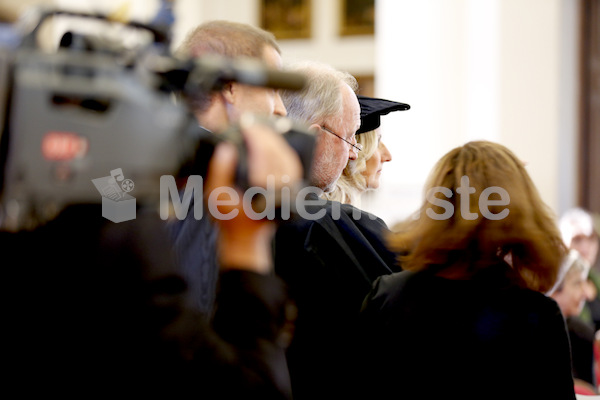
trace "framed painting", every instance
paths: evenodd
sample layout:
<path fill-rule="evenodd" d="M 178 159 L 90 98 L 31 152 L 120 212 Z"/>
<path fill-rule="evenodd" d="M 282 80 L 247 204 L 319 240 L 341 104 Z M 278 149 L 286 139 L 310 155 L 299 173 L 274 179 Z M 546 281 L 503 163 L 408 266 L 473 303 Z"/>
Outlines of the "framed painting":
<path fill-rule="evenodd" d="M 311 0 L 260 0 L 260 26 L 264 29 L 273 33 L 277 39 L 302 39 L 311 37 Z"/>
<path fill-rule="evenodd" d="M 340 0 L 340 36 L 361 35 L 373 35 L 375 27 L 375 0 Z"/>

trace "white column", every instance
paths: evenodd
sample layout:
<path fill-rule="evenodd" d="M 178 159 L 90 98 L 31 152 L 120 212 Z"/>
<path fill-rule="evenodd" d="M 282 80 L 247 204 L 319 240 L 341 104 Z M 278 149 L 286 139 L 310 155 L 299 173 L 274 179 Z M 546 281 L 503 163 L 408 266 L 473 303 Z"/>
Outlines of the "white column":
<path fill-rule="evenodd" d="M 576 34 L 576 0 L 377 0 L 376 62 L 376 96 L 409 103 L 413 107 L 409 111 L 393 113 L 382 118 L 383 137 L 394 158 L 392 162 L 385 165 L 380 189 L 371 195 L 364 207 L 382 217 L 390 224 L 406 216 L 420 204 L 422 185 L 435 162 L 449 150 L 470 140 L 485 139 L 499 142 L 507 146 L 528 163 L 528 170 L 546 202 L 557 212 L 559 207 L 564 208 L 573 203 L 574 197 L 560 194 L 574 191 L 574 142 L 576 135 Z"/>

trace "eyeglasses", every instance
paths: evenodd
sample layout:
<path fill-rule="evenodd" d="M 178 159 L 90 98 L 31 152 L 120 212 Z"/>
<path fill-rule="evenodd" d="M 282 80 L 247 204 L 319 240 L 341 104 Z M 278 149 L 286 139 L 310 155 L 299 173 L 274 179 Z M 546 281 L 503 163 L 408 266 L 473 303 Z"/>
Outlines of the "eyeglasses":
<path fill-rule="evenodd" d="M 357 153 L 361 151 L 363 149 L 363 145 L 360 143 L 358 143 L 354 144 L 340 136 L 335 133 L 329 129 L 322 125 L 321 124 L 320 128 L 332 134 L 345 142 L 351 146 L 355 149 Z"/>

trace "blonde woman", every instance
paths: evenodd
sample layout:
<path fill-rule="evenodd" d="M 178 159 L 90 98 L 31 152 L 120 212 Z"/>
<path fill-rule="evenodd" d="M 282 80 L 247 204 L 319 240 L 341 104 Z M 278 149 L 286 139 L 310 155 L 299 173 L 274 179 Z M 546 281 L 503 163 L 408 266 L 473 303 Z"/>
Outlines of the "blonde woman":
<path fill-rule="evenodd" d="M 357 142 L 362 149 L 359 153 L 356 160 L 350 160 L 343 171 L 334 188 L 329 192 L 323 193 L 323 198 L 357 206 L 360 206 L 360 197 L 366 190 L 378 188 L 383 164 L 392 160 L 391 153 L 381 140 L 380 123 L 380 117 L 394 111 L 407 110 L 411 107 L 407 104 L 381 99 L 368 97 L 359 95 L 358 97 L 361 108 L 361 126 L 356 135 Z"/>

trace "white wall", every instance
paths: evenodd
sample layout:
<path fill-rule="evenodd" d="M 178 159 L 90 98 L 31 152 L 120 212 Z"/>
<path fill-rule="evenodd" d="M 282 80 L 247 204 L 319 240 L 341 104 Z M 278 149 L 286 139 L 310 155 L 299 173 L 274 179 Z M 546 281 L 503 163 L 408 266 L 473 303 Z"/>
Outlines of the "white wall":
<path fill-rule="evenodd" d="M 184 38 L 186 33 L 197 25 L 208 20 L 223 19 L 238 22 L 256 24 L 258 20 L 258 0 L 211 0 L 176 0 L 175 14 L 177 23 L 174 33 L 174 45 Z"/>
<path fill-rule="evenodd" d="M 452 148 L 475 138 L 498 141 L 511 149 L 528 164 L 528 170 L 546 202 L 557 214 L 573 204 L 575 191 L 574 172 L 577 94 L 576 75 L 577 0 L 397 0 L 378 0 L 376 43 L 376 95 L 409 103 L 413 109 L 384 117 L 382 124 L 383 136 L 396 159 L 385 166 L 380 190 L 374 194 L 364 206 L 391 223 L 406 216 L 420 204 L 422 184 L 435 161 Z"/>

